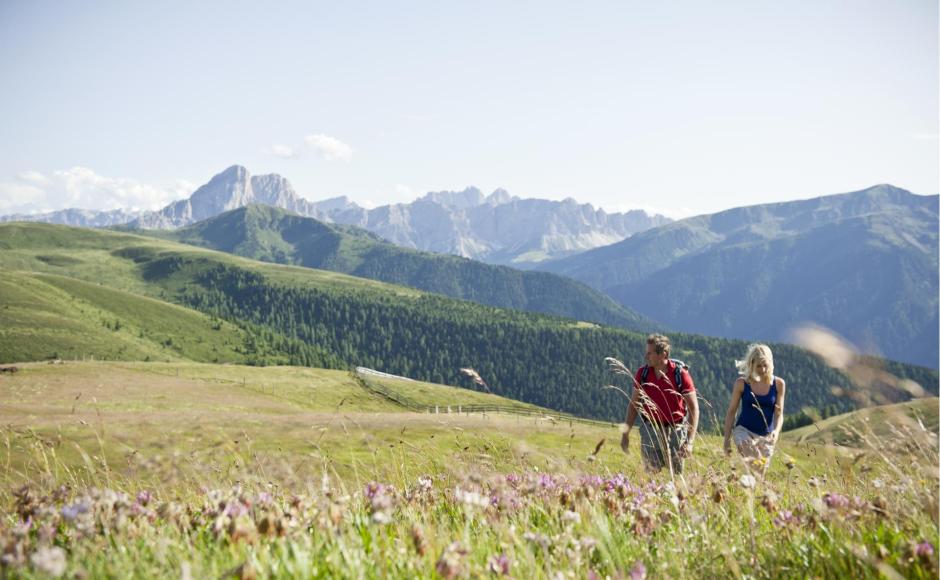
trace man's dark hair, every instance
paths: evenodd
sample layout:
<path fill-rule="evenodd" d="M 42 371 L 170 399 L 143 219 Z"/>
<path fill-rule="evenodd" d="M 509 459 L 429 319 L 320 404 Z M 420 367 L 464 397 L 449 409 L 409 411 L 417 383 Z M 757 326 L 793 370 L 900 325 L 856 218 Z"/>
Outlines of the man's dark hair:
<path fill-rule="evenodd" d="M 660 334 L 650 334 L 647 339 L 647 345 L 654 345 L 656 353 L 660 355 L 664 354 L 668 355 L 671 349 L 670 341 L 668 337 Z"/>

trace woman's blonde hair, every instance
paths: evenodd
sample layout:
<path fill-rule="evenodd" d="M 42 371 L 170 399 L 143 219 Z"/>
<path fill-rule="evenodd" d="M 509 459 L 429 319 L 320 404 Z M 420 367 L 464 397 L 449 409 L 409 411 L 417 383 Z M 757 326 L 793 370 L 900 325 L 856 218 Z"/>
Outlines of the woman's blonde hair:
<path fill-rule="evenodd" d="M 767 345 L 761 344 L 750 344 L 744 360 L 735 362 L 738 371 L 746 380 L 759 380 L 766 377 L 761 377 L 757 376 L 757 365 L 761 362 L 767 363 L 768 371 L 768 375 L 773 377 L 774 368 L 773 355 L 771 350 Z"/>

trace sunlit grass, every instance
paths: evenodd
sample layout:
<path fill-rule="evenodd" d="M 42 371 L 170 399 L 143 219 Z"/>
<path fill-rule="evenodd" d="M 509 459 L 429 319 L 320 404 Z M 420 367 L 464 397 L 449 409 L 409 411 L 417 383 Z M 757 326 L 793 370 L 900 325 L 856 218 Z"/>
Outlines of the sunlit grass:
<path fill-rule="evenodd" d="M 463 577 L 508 574 L 517 577 L 643 576 L 654 577 L 937 577 L 937 438 L 927 429 L 901 440 L 874 432 L 866 435 L 875 447 L 847 449 L 785 437 L 765 479 L 746 479 L 750 466 L 723 456 L 717 435 L 703 434 L 682 478 L 647 475 L 641 467 L 638 450 L 619 451 L 619 429 L 502 415 L 418 414 L 398 411 L 383 400 L 374 400 L 347 374 L 331 371 L 201 365 L 98 363 L 91 365 L 30 365 L 17 375 L 0 379 L 0 534 L 5 574 L 28 577 L 52 574 L 103 576 Z M 360 400 L 338 404 L 359 390 Z"/>

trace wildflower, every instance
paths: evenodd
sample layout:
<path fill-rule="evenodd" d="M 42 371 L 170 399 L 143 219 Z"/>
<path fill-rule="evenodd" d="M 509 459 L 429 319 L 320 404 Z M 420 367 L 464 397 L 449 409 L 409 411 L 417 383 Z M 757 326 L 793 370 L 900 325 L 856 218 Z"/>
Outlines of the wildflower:
<path fill-rule="evenodd" d="M 432 477 L 425 475 L 419 477 L 417 481 L 419 489 L 426 492 L 430 491 L 432 487 L 433 482 Z"/>
<path fill-rule="evenodd" d="M 366 486 L 365 495 L 369 500 L 372 521 L 377 524 L 383 525 L 392 522 L 391 512 L 393 511 L 395 501 L 391 493 L 393 490 L 381 484 L 372 482 Z"/>
<path fill-rule="evenodd" d="M 581 519 L 579 512 L 569 511 L 565 511 L 562 515 L 562 521 L 566 522 L 575 523 L 575 524 L 580 523 Z"/>
<path fill-rule="evenodd" d="M 467 509 L 479 508 L 484 509 L 491 504 L 490 498 L 474 491 L 464 491 L 459 488 L 457 488 L 454 493 L 455 499 L 463 504 Z"/>
<path fill-rule="evenodd" d="M 836 493 L 826 493 L 823 497 L 823 501 L 828 508 L 836 510 L 848 508 L 851 504 L 850 500 L 846 496 Z"/>
<path fill-rule="evenodd" d="M 509 575 L 512 563 L 506 554 L 501 553 L 499 556 L 494 556 L 489 559 L 488 565 L 488 569 L 491 573 L 499 575 Z"/>
<path fill-rule="evenodd" d="M 440 575 L 447 580 L 451 580 L 463 573 L 462 562 L 464 558 L 468 553 L 467 549 L 459 542 L 455 541 L 446 548 L 437 562 L 435 568 Z"/>
<path fill-rule="evenodd" d="M 90 506 L 86 500 L 81 500 L 70 505 L 63 507 L 61 511 L 62 518 L 68 521 L 73 521 L 81 515 L 88 512 L 90 510 Z"/>
<path fill-rule="evenodd" d="M 875 478 L 872 482 L 873 487 L 877 488 L 875 489 L 880 489 L 884 487 L 884 484 L 882 480 Z"/>
<path fill-rule="evenodd" d="M 548 549 L 551 543 L 550 537 L 540 533 L 528 532 L 528 531 L 523 534 L 523 538 L 528 541 L 530 541 L 540 546 L 544 549 Z"/>
<path fill-rule="evenodd" d="M 785 510 L 780 512 L 772 521 L 775 526 L 783 528 L 793 526 L 799 524 L 799 518 L 791 511 Z"/>
<path fill-rule="evenodd" d="M 785 466 L 786 466 L 788 470 L 793 470 L 795 467 L 795 461 L 791 456 L 787 455 L 785 455 Z"/>
<path fill-rule="evenodd" d="M 137 493 L 137 503 L 142 506 L 147 506 L 152 499 L 152 494 L 148 491 L 144 490 Z"/>
<path fill-rule="evenodd" d="M 744 474 L 739 478 L 739 483 L 743 488 L 748 489 L 754 488 L 756 484 L 756 480 L 754 476 L 749 474 Z"/>
<path fill-rule="evenodd" d="M 30 560 L 34 568 L 41 572 L 54 577 L 62 576 L 65 572 L 66 566 L 66 554 L 65 550 L 57 546 L 51 547 L 43 547 L 38 550 L 31 556 Z"/>
<path fill-rule="evenodd" d="M 776 511 L 776 504 L 777 496 L 771 491 L 769 491 L 761 497 L 761 504 L 767 511 L 769 513 Z"/>
<path fill-rule="evenodd" d="M 645 580 L 647 573 L 646 567 L 641 561 L 637 561 L 631 569 L 629 575 L 630 580 Z"/>
<path fill-rule="evenodd" d="M 934 547 L 930 542 L 926 541 L 922 541 L 915 546 L 914 553 L 916 556 L 922 559 L 929 559 L 934 553 Z"/>
<path fill-rule="evenodd" d="M 387 487 L 382 484 L 371 480 L 366 486 L 364 490 L 364 494 L 367 498 L 371 499 L 377 495 L 381 495 L 385 493 Z"/>
<path fill-rule="evenodd" d="M 428 546 L 423 532 L 419 526 L 413 525 L 411 529 L 411 536 L 412 542 L 416 551 L 419 555 L 424 556 L 427 552 Z"/>

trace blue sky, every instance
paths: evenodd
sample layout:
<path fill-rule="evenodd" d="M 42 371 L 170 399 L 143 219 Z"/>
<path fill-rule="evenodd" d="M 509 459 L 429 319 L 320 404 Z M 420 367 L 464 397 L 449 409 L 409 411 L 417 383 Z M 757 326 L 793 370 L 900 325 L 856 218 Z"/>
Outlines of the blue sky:
<path fill-rule="evenodd" d="M 521 197 L 574 198 L 613 211 L 642 206 L 678 215 L 855 190 L 886 182 L 920 193 L 938 193 L 940 177 L 938 139 L 938 13 L 936 1 L 674 2 L 351 2 L 347 3 L 59 2 L 3 0 L 0 4 L 0 214 L 68 207 L 155 207 L 185 195 L 230 164 L 243 164 L 254 174 L 274 172 L 287 176 L 299 193 L 311 201 L 344 194 L 365 205 L 407 201 L 429 190 L 502 187 Z"/>

